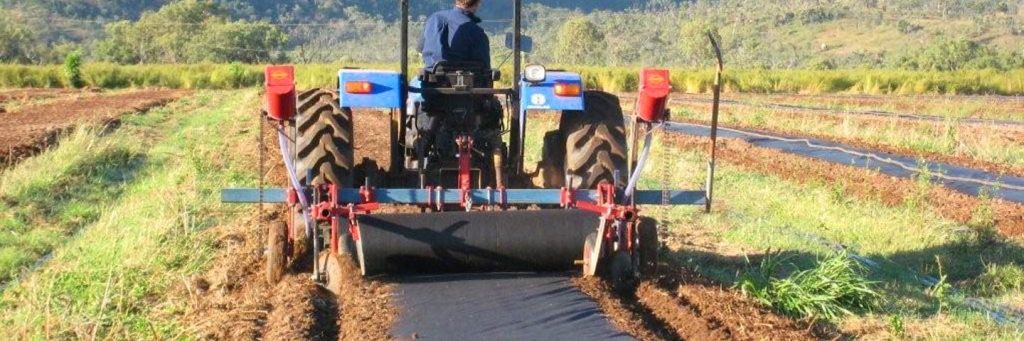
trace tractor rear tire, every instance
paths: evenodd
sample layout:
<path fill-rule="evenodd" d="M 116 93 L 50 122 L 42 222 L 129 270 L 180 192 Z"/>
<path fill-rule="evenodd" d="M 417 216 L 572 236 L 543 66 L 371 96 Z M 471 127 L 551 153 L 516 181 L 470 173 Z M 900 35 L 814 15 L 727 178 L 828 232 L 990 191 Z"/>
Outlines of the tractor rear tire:
<path fill-rule="evenodd" d="M 621 106 L 617 97 L 609 93 L 598 91 L 586 91 L 584 95 L 584 111 L 566 111 L 562 113 L 557 137 L 546 137 L 544 142 L 557 143 L 565 146 L 561 148 L 554 146 L 545 149 L 545 159 L 556 162 L 564 160 L 561 169 L 570 176 L 573 188 L 594 189 L 600 182 L 617 183 L 620 187 L 625 185 L 627 158 L 626 138 L 624 120 Z M 559 187 L 566 186 L 564 178 L 554 184 L 562 183 Z M 555 154 L 560 152 L 564 155 L 561 159 Z M 614 175 L 618 172 L 618 178 Z"/>
<path fill-rule="evenodd" d="M 266 277 L 269 284 L 274 285 L 278 283 L 284 275 L 287 261 L 286 246 L 288 239 L 287 235 L 288 227 L 284 222 L 271 223 L 268 231 L 267 242 L 265 254 L 266 264 Z"/>
<path fill-rule="evenodd" d="M 319 185 L 329 183 L 344 187 L 352 187 L 352 175 L 354 160 L 353 143 L 354 139 L 352 111 L 340 107 L 337 92 L 321 89 L 311 93 L 303 92 L 305 99 L 300 101 L 297 122 L 298 137 L 297 142 L 297 176 L 303 185 Z M 308 179 L 307 170 L 312 170 L 313 179 Z"/>

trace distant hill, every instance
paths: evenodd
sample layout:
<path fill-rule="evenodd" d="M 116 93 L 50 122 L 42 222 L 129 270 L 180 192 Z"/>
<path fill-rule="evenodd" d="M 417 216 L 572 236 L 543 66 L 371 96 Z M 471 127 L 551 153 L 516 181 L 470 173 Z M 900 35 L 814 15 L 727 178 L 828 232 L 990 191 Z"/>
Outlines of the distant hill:
<path fill-rule="evenodd" d="M 713 30 L 721 39 L 730 65 L 747 68 L 822 68 L 881 67 L 926 69 L 1013 68 L 1024 66 L 1024 3 L 1012 0 L 841 0 L 835 1 L 801 0 L 748 1 L 744 0 L 586 0 L 526 0 L 526 32 L 536 40 L 536 52 L 528 57 L 537 62 L 558 63 L 559 32 L 570 19 L 586 20 L 597 28 L 602 38 L 588 63 L 623 66 L 643 65 L 702 66 L 708 59 L 703 31 Z M 214 0 L 221 13 L 235 21 L 266 21 L 289 36 L 286 45 L 271 47 L 264 55 L 296 62 L 387 62 L 397 60 L 397 0 Z M 103 27 L 115 20 L 136 20 L 148 11 L 156 11 L 171 0 L 0 0 L 5 12 L 0 14 L 0 42 L 16 47 L 0 53 L 0 60 L 41 63 L 58 61 L 60 56 L 72 49 L 84 49 L 88 58 L 103 59 L 94 46 L 108 35 Z M 485 0 L 482 25 L 491 33 L 498 63 L 507 53 L 501 49 L 501 35 L 510 29 L 511 0 Z M 453 0 L 412 0 L 414 37 L 419 32 L 423 17 L 433 11 L 450 7 Z M 37 44 L 22 49 L 19 44 Z"/>

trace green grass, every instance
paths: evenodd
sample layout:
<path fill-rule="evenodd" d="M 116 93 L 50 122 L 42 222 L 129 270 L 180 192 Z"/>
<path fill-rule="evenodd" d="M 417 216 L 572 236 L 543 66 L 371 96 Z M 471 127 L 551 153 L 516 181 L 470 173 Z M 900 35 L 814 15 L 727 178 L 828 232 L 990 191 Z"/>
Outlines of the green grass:
<path fill-rule="evenodd" d="M 256 91 L 199 92 L 174 110 L 154 110 L 145 115 L 128 117 L 118 131 L 99 139 L 136 152 L 141 162 L 134 176 L 124 181 L 119 192 L 108 202 L 97 205 L 100 209 L 93 221 L 80 228 L 77 234 L 63 241 L 54 251 L 51 259 L 24 279 L 13 283 L 0 297 L 0 339 L 176 339 L 189 337 L 178 319 L 187 308 L 184 301 L 168 296 L 171 289 L 186 277 L 203 269 L 215 251 L 211 236 L 203 234 L 203 230 L 229 220 L 237 220 L 251 210 L 219 204 L 217 191 L 228 184 L 253 185 L 256 175 L 249 171 L 251 161 L 236 151 L 255 140 L 255 129 L 238 122 L 249 122 Z M 26 173 L 27 182 L 41 181 Z M 57 148 L 73 148 L 67 142 Z"/>
<path fill-rule="evenodd" d="M 771 254 L 763 258 L 756 271 L 750 271 L 742 275 L 737 284 L 742 293 L 752 296 L 764 305 L 775 308 L 782 313 L 800 318 L 831 321 L 858 313 L 869 312 L 877 307 L 879 294 L 875 288 L 875 283 L 865 277 L 867 269 L 852 259 L 844 252 L 837 252 L 827 256 L 811 269 L 798 270 L 780 279 L 780 273 L 793 270 L 782 268 L 793 265 L 787 263 L 791 256 Z"/>
<path fill-rule="evenodd" d="M 128 147 L 127 141 L 117 137 L 103 138 L 99 128 L 83 127 L 61 140 L 61 147 L 20 164 L 0 174 L 0 282 L 5 282 L 15 277 L 19 272 L 68 239 L 75 231 L 96 221 L 102 213 L 104 207 L 117 197 L 124 189 L 123 183 L 130 181 L 145 159 L 138 151 Z"/>
<path fill-rule="evenodd" d="M 725 74 L 724 87 L 729 92 L 772 93 L 813 93 L 920 94 L 990 94 L 1013 95 L 1024 94 L 1024 70 L 1009 71 L 983 70 L 944 72 L 890 70 L 730 70 Z M 123 66 L 101 63 L 93 63 L 82 66 L 82 76 L 86 85 L 104 88 L 151 87 L 198 89 L 233 89 L 243 87 L 262 86 L 262 65 L 221 64 L 193 65 L 133 65 Z M 565 69 L 581 73 L 588 88 L 620 92 L 631 92 L 637 89 L 639 68 L 553 65 L 552 69 Z M 62 67 L 58 65 L 44 66 L 0 65 L 0 87 L 67 87 Z M 335 86 L 337 71 L 344 66 L 396 70 L 397 64 L 312 64 L 297 66 L 297 84 L 302 88 Z M 693 92 L 709 92 L 715 75 L 712 70 L 696 70 L 674 69 L 671 76 L 672 85 L 678 91 Z M 511 67 L 505 67 L 501 70 L 505 76 L 501 84 L 510 85 Z M 412 72 L 419 66 L 414 62 L 409 65 Z"/>
<path fill-rule="evenodd" d="M 699 209 L 684 207 L 667 208 L 645 207 L 643 211 L 665 223 L 670 250 L 666 256 L 707 276 L 728 284 L 741 283 L 744 274 L 766 271 L 758 266 L 767 254 L 778 252 L 792 265 L 787 273 L 777 274 L 776 283 L 785 283 L 786 291 L 766 284 L 757 288 L 768 288 L 761 298 L 781 311 L 795 314 L 823 316 L 822 308 L 803 310 L 823 303 L 806 298 L 815 296 L 815 281 L 805 275 L 801 278 L 790 277 L 799 270 L 820 271 L 841 244 L 852 255 L 872 263 L 863 273 L 880 295 L 880 307 L 869 313 L 853 308 L 856 315 L 836 318 L 834 323 L 842 330 L 857 334 L 861 325 L 893 326 L 883 338 L 893 337 L 900 333 L 912 338 L 938 339 L 1019 339 L 1024 333 L 1011 325 L 998 324 L 967 304 L 969 297 L 979 296 L 993 306 L 1019 307 L 1018 303 L 1024 296 L 1017 283 L 1023 279 L 1024 249 L 1019 241 L 1002 239 L 985 233 L 986 226 L 965 226 L 943 219 L 927 206 L 909 202 L 891 207 L 878 201 L 851 197 L 841 185 L 815 182 L 799 184 L 770 175 L 738 169 L 731 165 L 719 163 L 716 187 L 716 206 L 713 214 L 705 214 Z M 674 150 L 656 139 L 651 161 L 640 184 L 642 188 L 701 188 L 705 176 L 703 152 Z M 951 287 L 940 298 L 921 279 L 936 279 L 943 275 Z M 932 185 L 922 181 L 922 189 L 908 188 L 912 191 L 923 190 Z M 823 302 L 837 305 L 836 296 Z"/>
<path fill-rule="evenodd" d="M 1024 111 L 1018 103 L 1012 99 L 1008 101 L 994 100 L 988 97 L 954 96 L 901 96 L 897 95 L 870 97 L 863 97 L 856 95 L 793 95 L 789 94 L 781 95 L 742 93 L 726 94 L 725 99 L 745 101 L 754 104 L 786 104 L 830 109 L 838 111 L 855 110 L 877 110 L 898 113 L 927 115 L 954 119 L 969 118 L 1013 120 L 1024 120 Z"/>

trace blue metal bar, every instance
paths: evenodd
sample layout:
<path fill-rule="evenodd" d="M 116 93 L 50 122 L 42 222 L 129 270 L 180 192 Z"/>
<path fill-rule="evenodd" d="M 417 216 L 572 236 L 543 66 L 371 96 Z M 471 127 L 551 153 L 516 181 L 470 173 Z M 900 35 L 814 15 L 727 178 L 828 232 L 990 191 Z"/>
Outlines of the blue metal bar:
<path fill-rule="evenodd" d="M 373 191 L 377 202 L 384 204 L 436 204 L 440 201 L 446 204 L 461 204 L 459 189 L 446 189 L 442 191 L 433 191 L 425 189 L 377 189 Z M 641 190 L 634 193 L 635 204 L 646 205 L 703 205 L 705 201 L 705 191 L 655 190 Z M 553 189 L 513 189 L 505 191 L 506 204 L 532 204 L 555 205 L 561 203 L 561 190 Z M 259 190 L 251 188 L 222 189 L 221 200 L 226 203 L 259 203 Z M 497 204 L 501 203 L 500 192 L 496 190 L 476 189 L 469 192 L 474 205 Z M 264 203 L 284 203 L 286 199 L 285 190 L 278 188 L 264 189 Z M 360 198 L 359 189 L 340 189 L 339 198 L 343 203 L 358 203 Z M 577 190 L 576 198 L 584 200 L 596 201 L 599 193 L 593 190 Z"/>

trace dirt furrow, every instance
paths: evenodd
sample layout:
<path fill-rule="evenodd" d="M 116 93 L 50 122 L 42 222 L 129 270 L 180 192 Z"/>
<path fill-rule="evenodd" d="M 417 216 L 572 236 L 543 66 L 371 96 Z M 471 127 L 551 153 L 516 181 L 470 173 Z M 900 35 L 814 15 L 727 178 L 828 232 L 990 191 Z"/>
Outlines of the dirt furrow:
<path fill-rule="evenodd" d="M 106 124 L 115 123 L 122 114 L 145 111 L 185 96 L 188 92 L 180 90 L 142 90 L 122 94 L 97 96 L 78 99 L 67 99 L 50 102 L 46 104 L 23 107 L 14 112 L 4 114 L 5 119 L 0 122 L 0 162 L 7 164 L 39 152 L 55 142 L 58 136 L 65 131 L 81 123 Z"/>
<path fill-rule="evenodd" d="M 49 89 L 47 88 L 29 88 L 27 89 L 13 89 L 0 91 L 0 104 L 17 101 L 18 102 L 23 102 L 40 99 L 46 99 L 84 93 L 89 90 L 66 89 L 60 88 Z"/>
<path fill-rule="evenodd" d="M 621 329 L 642 340 L 810 340 L 835 337 L 834 333 L 804 321 L 797 321 L 774 313 L 731 290 L 691 274 L 681 267 L 663 263 L 662 270 L 656 278 L 643 281 L 638 288 L 634 297 L 626 297 L 614 294 L 602 280 L 594 278 L 579 278 L 574 281 L 578 287 L 597 301 L 607 316 Z"/>

